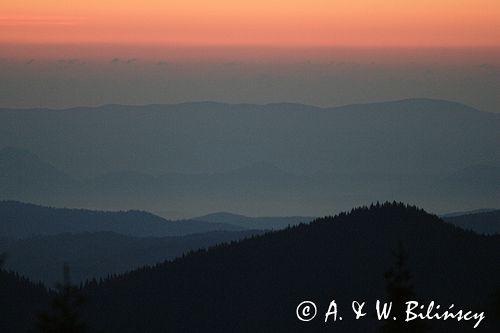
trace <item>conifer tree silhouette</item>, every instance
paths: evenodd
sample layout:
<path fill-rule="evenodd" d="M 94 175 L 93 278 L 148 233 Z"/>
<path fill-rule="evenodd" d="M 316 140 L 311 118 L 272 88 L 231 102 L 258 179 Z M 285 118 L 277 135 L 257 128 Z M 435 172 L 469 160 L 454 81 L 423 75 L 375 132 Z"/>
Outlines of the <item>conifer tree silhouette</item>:
<path fill-rule="evenodd" d="M 392 309 L 390 318 L 385 320 L 380 330 L 381 333 L 396 333 L 400 332 L 417 333 L 426 332 L 426 327 L 421 321 L 405 322 L 402 316 L 405 314 L 406 307 L 405 303 L 411 300 L 415 300 L 415 295 L 411 281 L 412 277 L 407 267 L 408 255 L 402 243 L 400 241 L 397 251 L 394 252 L 395 262 L 393 267 L 386 271 L 384 275 L 386 282 L 386 292 L 388 297 L 388 301 L 392 303 Z M 393 315 L 397 317 L 397 320 L 393 320 Z"/>
<path fill-rule="evenodd" d="M 68 265 L 65 264 L 63 268 L 64 279 L 62 284 L 57 284 L 56 289 L 57 293 L 54 297 L 51 303 L 51 312 L 42 312 L 38 317 L 37 327 L 41 333 L 84 333 L 86 327 L 84 323 L 80 320 L 78 312 L 79 308 L 84 304 L 84 298 L 77 287 L 71 284 Z"/>

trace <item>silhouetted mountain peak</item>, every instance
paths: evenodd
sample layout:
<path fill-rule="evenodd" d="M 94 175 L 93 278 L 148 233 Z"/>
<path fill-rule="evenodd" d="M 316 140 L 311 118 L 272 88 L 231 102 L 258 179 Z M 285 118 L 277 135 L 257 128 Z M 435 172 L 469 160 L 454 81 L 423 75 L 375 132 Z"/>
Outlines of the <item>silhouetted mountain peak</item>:
<path fill-rule="evenodd" d="M 140 331 L 145 322 L 156 331 L 219 332 L 235 331 L 298 332 L 305 328 L 294 316 L 297 305 L 302 299 L 312 299 L 316 304 L 327 305 L 334 297 L 338 304 L 348 304 L 361 295 L 368 305 L 383 297 L 384 289 L 384 274 L 394 261 L 392 253 L 402 243 L 408 256 L 408 268 L 411 273 L 413 284 L 419 298 L 459 304 L 480 304 L 477 300 L 485 300 L 497 286 L 499 247 L 498 238 L 484 237 L 459 229 L 416 207 L 394 202 L 361 207 L 332 217 L 320 218 L 308 225 L 302 225 L 191 253 L 174 261 L 136 270 L 88 288 L 90 308 L 88 316 L 99 330 L 110 332 Z M 371 332 L 378 323 L 368 317 L 363 322 L 350 318 L 335 325 L 342 325 L 343 331 Z M 318 320 L 308 326 L 309 331 L 324 331 L 324 321 Z M 250 314 L 261 319 L 246 326 L 240 325 Z M 458 331 L 459 326 L 455 324 L 434 331 Z M 186 309 L 197 309 L 193 316 L 185 316 Z M 222 311 L 225 315 L 222 320 L 213 320 Z M 168 319 L 160 315 L 158 309 L 168 314 Z M 109 318 L 124 318 L 123 321 L 110 321 Z M 492 333 L 495 326 L 488 326 Z M 280 306 L 276 306 L 276 300 L 280 300 Z M 121 307 L 115 306 L 118 299 Z"/>

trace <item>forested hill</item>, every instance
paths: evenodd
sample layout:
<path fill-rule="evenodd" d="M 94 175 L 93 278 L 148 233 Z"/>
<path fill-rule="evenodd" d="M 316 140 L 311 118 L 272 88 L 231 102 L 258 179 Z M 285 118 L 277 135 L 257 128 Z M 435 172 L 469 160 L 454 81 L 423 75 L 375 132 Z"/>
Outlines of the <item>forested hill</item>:
<path fill-rule="evenodd" d="M 135 210 L 123 211 L 102 211 L 82 209 L 54 208 L 15 201 L 0 201 L 0 237 L 17 239 L 43 235 L 53 235 L 65 233 L 100 232 L 104 231 L 139 237 L 156 237 L 175 236 L 214 231 L 238 231 L 244 228 L 220 223 L 207 223 L 200 221 L 188 220 L 170 221 L 148 212 Z"/>
<path fill-rule="evenodd" d="M 190 251 L 225 242 L 243 239 L 252 235 L 264 233 L 263 231 L 249 230 L 247 231 L 214 231 L 181 236 L 159 237 L 135 237 L 109 232 L 83 233 L 73 234 L 66 233 L 62 234 L 17 240 L 0 240 L 0 253 L 6 253 L 7 259 L 4 264 L 5 269 L 17 272 L 33 281 L 41 281 L 48 287 L 53 287 L 62 280 L 61 269 L 65 263 L 70 266 L 72 282 L 79 283 L 89 279 L 105 278 L 109 275 L 120 274 L 148 265 L 152 265 L 172 259 Z"/>
<path fill-rule="evenodd" d="M 337 216 L 318 219 L 311 223 L 198 252 L 172 262 L 138 270 L 87 289 L 88 303 L 84 317 L 97 332 L 250 332 L 331 331 L 336 328 L 344 332 L 375 332 L 381 324 L 374 320 L 374 301 L 387 299 L 384 275 L 395 263 L 394 252 L 401 243 L 408 255 L 408 269 L 412 277 L 410 285 L 414 290 L 416 299 L 426 302 L 435 301 L 444 307 L 453 304 L 457 307 L 486 312 L 486 320 L 474 331 L 471 322 L 441 321 L 428 321 L 429 327 L 438 332 L 498 332 L 498 326 L 493 319 L 490 303 L 496 289 L 500 287 L 500 237 L 478 235 L 445 223 L 437 217 L 414 207 L 393 203 L 357 209 Z M 317 319 L 308 323 L 299 322 L 295 313 L 297 305 L 304 300 L 315 300 L 320 312 Z M 344 314 L 344 321 L 324 324 L 324 314 L 331 299 L 336 300 Z M 367 301 L 372 312 L 364 320 L 354 321 L 350 306 L 352 300 Z"/>
<path fill-rule="evenodd" d="M 15 273 L 3 271 L 0 266 L 0 332 L 34 332 L 36 320 L 38 314 L 41 310 L 46 308 L 49 303 L 50 295 L 46 288 L 41 284 L 35 284 Z"/>
<path fill-rule="evenodd" d="M 486 318 L 477 329 L 473 329 L 474 323 L 469 321 L 426 321 L 428 332 L 499 332 L 500 325 L 494 318 L 493 302 L 495 292 L 500 289 L 500 236 L 486 236 L 463 230 L 415 207 L 393 203 L 355 209 L 348 213 L 318 219 L 313 222 L 192 253 L 175 260 L 88 285 L 82 290 L 86 303 L 80 314 L 91 332 L 376 332 L 383 322 L 375 321 L 374 303 L 376 299 L 387 301 L 392 299 L 386 291 L 388 273 L 395 265 L 395 251 L 402 246 L 408 258 L 404 268 L 410 272 L 411 279 L 404 282 L 405 288 L 415 293 L 410 298 L 426 303 L 433 301 L 447 308 L 454 303 L 456 308 L 486 313 Z M 48 304 L 49 294 L 42 288 L 12 275 L 0 274 L 1 307 L 0 332 L 25 332 L 34 327 L 35 311 Z M 304 300 L 314 301 L 318 307 L 318 317 L 310 322 L 300 322 L 296 317 L 296 306 Z M 324 323 L 324 315 L 332 298 L 336 300 L 343 321 Z M 350 307 L 353 300 L 366 301 L 367 316 L 362 320 L 355 321 Z M 410 331 L 408 326 L 404 326 L 403 332 Z"/>

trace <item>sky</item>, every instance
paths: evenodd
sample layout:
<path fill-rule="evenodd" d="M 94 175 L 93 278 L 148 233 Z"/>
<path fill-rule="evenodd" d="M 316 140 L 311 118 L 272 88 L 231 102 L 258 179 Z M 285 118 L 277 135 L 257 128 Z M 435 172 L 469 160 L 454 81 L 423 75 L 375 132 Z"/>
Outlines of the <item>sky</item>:
<path fill-rule="evenodd" d="M 326 0 L 295 0 L 279 1 L 257 0 L 248 1 L 222 0 L 207 1 L 203 0 L 77 0 L 73 1 L 61 0 L 8 0 L 2 2 L 2 12 L 0 19 L 2 43 L 122 43 L 133 45 L 168 43 L 182 45 L 258 45 L 378 47 L 382 46 L 431 47 L 484 47 L 499 46 L 499 17 L 500 5 L 497 0 L 400 0 L 352 0 L 348 1 Z"/>
<path fill-rule="evenodd" d="M 277 102 L 298 102 L 326 106 L 412 97 L 427 97 L 457 100 L 487 111 L 500 112 L 500 98 L 497 93 L 500 83 L 500 2 L 496 0 L 353 0 L 347 1 L 325 0 L 252 1 L 158 0 L 73 0 L 3 0 L 0 4 L 0 107 L 64 107 L 113 103 L 129 104 L 174 103 L 195 100 L 262 103 Z"/>

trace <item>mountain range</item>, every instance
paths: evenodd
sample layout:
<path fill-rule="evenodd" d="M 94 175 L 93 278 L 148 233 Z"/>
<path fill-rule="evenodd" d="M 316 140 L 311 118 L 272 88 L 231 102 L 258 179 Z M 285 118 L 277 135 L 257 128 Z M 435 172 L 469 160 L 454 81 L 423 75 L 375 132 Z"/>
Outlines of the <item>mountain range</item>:
<path fill-rule="evenodd" d="M 448 304 L 482 310 L 491 315 L 477 331 L 493 332 L 500 327 L 493 319 L 490 305 L 496 291 L 500 286 L 500 242 L 498 237 L 485 237 L 461 230 L 417 208 L 396 203 L 353 209 L 337 216 L 318 219 L 307 225 L 301 225 L 227 245 L 223 245 L 151 268 L 141 269 L 88 289 L 89 309 L 86 319 L 98 328 L 108 332 L 157 331 L 165 330 L 191 332 L 202 330 L 225 332 L 231 331 L 256 332 L 327 331 L 334 329 L 352 332 L 374 332 L 380 324 L 373 320 L 375 299 L 386 299 L 384 273 L 394 265 L 397 259 L 392 255 L 402 243 L 408 256 L 408 268 L 416 298 L 422 302 L 436 301 L 444 306 Z M 321 311 L 325 311 L 332 298 L 336 301 L 345 320 L 326 325 L 322 316 L 307 325 L 296 318 L 296 307 L 302 300 L 313 300 Z M 471 323 L 426 321 L 436 331 L 467 332 L 473 330 Z M 356 321 L 350 311 L 351 300 L 365 300 L 371 307 L 367 321 Z M 127 317 L 119 322 L 105 319 Z M 119 298 L 121 307 L 113 306 Z"/>
<path fill-rule="evenodd" d="M 184 218 L 219 211 L 232 211 L 252 216 L 313 215 L 327 214 L 365 203 L 397 199 L 415 203 L 437 213 L 471 209 L 481 206 L 495 206 L 500 198 L 497 184 L 500 167 L 500 114 L 483 112 L 455 102 L 425 99 L 410 99 L 397 101 L 326 108 L 286 103 L 265 105 L 227 104 L 209 102 L 136 106 L 107 105 L 93 108 L 84 107 L 60 110 L 36 109 L 0 109 L 0 143 L 4 148 L 0 153 L 0 198 L 35 202 L 46 205 L 119 210 L 132 208 L 164 213 L 168 218 Z"/>
<path fill-rule="evenodd" d="M 40 236 L 17 240 L 0 239 L 0 252 L 6 255 L 4 269 L 14 271 L 35 282 L 42 282 L 46 286 L 51 288 L 62 281 L 62 268 L 66 263 L 71 270 L 72 281 L 78 284 L 95 279 L 99 280 L 117 274 L 122 274 L 140 267 L 156 264 L 179 257 L 190 252 L 225 242 L 235 241 L 255 235 L 262 234 L 262 231 L 249 230 L 247 231 L 214 231 L 180 236 L 158 237 L 135 237 L 109 232 L 103 232 L 65 233 L 47 236 Z"/>
<path fill-rule="evenodd" d="M 0 216 L 2 220 L 0 224 L 0 237 L 15 239 L 26 238 L 34 236 L 53 235 L 63 233 L 102 232 L 113 232 L 136 237 L 156 237 L 175 236 L 212 231 L 239 231 L 245 229 L 234 225 L 188 220 L 170 221 L 150 213 L 142 211 L 122 211 L 116 212 L 87 210 L 81 209 L 55 208 L 13 201 L 0 201 Z"/>
<path fill-rule="evenodd" d="M 227 224 L 233 225 L 248 229 L 265 230 L 283 229 L 287 227 L 310 222 L 315 218 L 313 217 L 292 216 L 278 217 L 250 217 L 242 215 L 225 212 L 217 212 L 219 213 L 214 213 L 203 216 L 192 218 L 195 220 L 203 221 L 212 223 Z"/>
<path fill-rule="evenodd" d="M 51 287 L 61 280 L 61 268 L 66 262 L 71 268 L 74 282 L 103 278 L 113 274 L 123 273 L 142 266 L 155 264 L 180 256 L 189 252 L 224 242 L 233 241 L 260 234 L 267 230 L 284 228 L 289 225 L 309 222 L 313 218 L 291 217 L 282 217 L 254 218 L 228 213 L 218 213 L 188 220 L 170 221 L 150 213 L 141 211 L 110 212 L 48 207 L 13 201 L 0 201 L 0 253 L 8 255 L 3 268 L 17 272 L 36 282 L 40 281 Z"/>
<path fill-rule="evenodd" d="M 79 283 L 88 280 L 105 278 L 110 275 L 124 273 L 142 266 L 155 264 L 178 257 L 189 252 L 224 242 L 234 241 L 260 234 L 270 230 L 277 230 L 308 223 L 316 218 L 309 217 L 250 217 L 229 213 L 216 213 L 181 221 L 169 221 L 149 213 L 136 211 L 122 212 L 104 212 L 74 209 L 65 209 L 46 207 L 18 202 L 0 202 L 0 253 L 8 254 L 3 268 L 17 272 L 33 281 L 41 281 L 47 286 L 51 287 L 61 280 L 61 268 L 65 262 L 71 267 L 73 280 Z M 500 234 L 500 218 L 498 210 L 481 210 L 441 217 L 445 221 L 480 234 Z"/>
<path fill-rule="evenodd" d="M 426 304 L 433 300 L 445 308 L 453 304 L 458 309 L 484 311 L 487 317 L 476 330 L 470 321 L 426 321 L 426 327 L 435 332 L 498 332 L 500 321 L 495 321 L 493 305 L 495 294 L 500 288 L 500 236 L 486 236 L 463 230 L 415 207 L 397 203 L 386 203 L 359 208 L 331 217 L 319 218 L 309 224 L 304 224 L 193 252 L 175 260 L 140 269 L 99 282 L 90 282 L 81 291 L 87 301 L 80 314 L 91 332 L 156 332 L 160 331 L 189 332 L 209 331 L 214 332 L 319 332 L 335 330 L 351 332 L 376 332 L 383 323 L 375 320 L 374 304 L 376 300 L 387 300 L 387 273 L 401 261 L 394 254 L 398 248 L 403 248 L 407 259 L 403 264 L 410 275 L 404 287 L 413 289 L 415 299 Z M 0 317 L 0 327 L 3 331 L 16 332 L 25 331 L 32 327 L 34 314 L 48 305 L 51 294 L 36 286 L 11 274 L 2 273 L 0 312 L 16 315 Z M 317 319 L 307 323 L 297 320 L 296 307 L 304 300 L 315 301 L 320 312 Z M 344 320 L 325 324 L 323 315 L 332 300 L 336 301 Z M 361 320 L 355 320 L 350 308 L 352 300 L 366 301 L 367 316 Z"/>
<path fill-rule="evenodd" d="M 447 222 L 451 223 L 462 228 L 466 230 L 471 230 L 481 234 L 500 234 L 500 210 L 488 210 L 484 211 L 481 211 L 466 213 L 459 215 L 446 216 L 442 218 Z"/>

